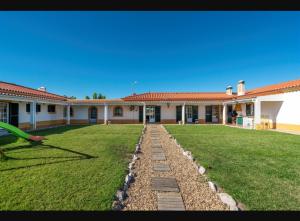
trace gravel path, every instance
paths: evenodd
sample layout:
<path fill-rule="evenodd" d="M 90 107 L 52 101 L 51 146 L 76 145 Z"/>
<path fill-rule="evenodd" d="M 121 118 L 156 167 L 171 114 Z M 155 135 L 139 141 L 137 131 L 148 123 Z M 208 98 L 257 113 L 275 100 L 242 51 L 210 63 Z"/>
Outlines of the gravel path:
<path fill-rule="evenodd" d="M 192 162 L 182 155 L 181 151 L 176 145 L 173 140 L 170 139 L 168 133 L 159 125 L 148 125 L 144 139 L 141 148 L 142 153 L 138 154 L 139 158 L 135 165 L 134 172 L 136 175 L 134 184 L 133 182 L 128 191 L 128 197 L 125 202 L 126 207 L 123 210 L 158 210 L 158 203 L 157 199 L 158 193 L 157 191 L 152 191 L 150 186 L 152 177 L 172 177 L 176 178 L 185 207 L 186 210 L 228 210 L 228 208 L 223 204 L 215 193 L 211 191 L 205 178 L 205 177 L 199 174 L 196 167 Z M 159 131 L 159 135 L 161 144 L 167 159 L 163 162 L 168 164 L 171 170 L 162 172 L 158 171 L 153 171 L 153 165 L 154 163 L 151 158 L 152 154 L 151 139 L 151 131 L 154 130 Z"/>

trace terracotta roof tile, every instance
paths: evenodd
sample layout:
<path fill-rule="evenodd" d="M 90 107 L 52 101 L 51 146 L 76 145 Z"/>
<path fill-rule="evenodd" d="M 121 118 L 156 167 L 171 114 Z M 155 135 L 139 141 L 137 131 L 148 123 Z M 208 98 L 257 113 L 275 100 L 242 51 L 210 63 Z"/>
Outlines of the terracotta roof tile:
<path fill-rule="evenodd" d="M 205 93 L 199 92 L 181 92 L 183 93 L 177 92 L 152 92 L 154 93 L 149 93 L 139 94 L 128 96 L 124 98 L 122 98 L 126 101 L 192 101 L 213 100 L 228 100 L 232 98 L 233 97 L 232 95 L 228 95 L 224 92 L 203 92 Z"/>
<path fill-rule="evenodd" d="M 296 80 L 295 80 L 284 82 L 277 84 L 270 85 L 258 88 L 252 90 L 246 91 L 245 95 L 240 96 L 236 96 L 234 97 L 235 99 L 252 98 L 259 96 L 263 96 L 267 95 L 278 94 L 286 92 L 300 90 L 300 79 Z"/>
<path fill-rule="evenodd" d="M 27 87 L 14 84 L 0 81 L 0 94 L 16 96 L 29 97 L 34 98 L 45 99 L 62 101 L 66 101 L 68 99 L 67 98 L 62 96 L 47 92 L 34 89 Z"/>

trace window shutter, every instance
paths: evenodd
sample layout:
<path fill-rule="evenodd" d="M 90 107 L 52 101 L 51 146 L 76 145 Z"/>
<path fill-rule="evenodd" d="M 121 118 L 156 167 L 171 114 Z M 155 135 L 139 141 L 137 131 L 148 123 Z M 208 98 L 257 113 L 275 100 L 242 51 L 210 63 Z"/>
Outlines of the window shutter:
<path fill-rule="evenodd" d="M 160 106 L 156 106 L 155 109 L 155 122 L 160 122 L 161 120 L 161 115 L 160 117 L 161 111 L 161 107 Z"/>
<path fill-rule="evenodd" d="M 193 121 L 194 123 L 197 118 L 198 120 L 198 106 L 194 106 L 192 107 L 193 117 Z"/>
<path fill-rule="evenodd" d="M 139 106 L 139 122 L 143 122 L 143 106 Z"/>
<path fill-rule="evenodd" d="M 182 120 L 182 106 L 176 106 L 176 120 L 177 122 Z"/>

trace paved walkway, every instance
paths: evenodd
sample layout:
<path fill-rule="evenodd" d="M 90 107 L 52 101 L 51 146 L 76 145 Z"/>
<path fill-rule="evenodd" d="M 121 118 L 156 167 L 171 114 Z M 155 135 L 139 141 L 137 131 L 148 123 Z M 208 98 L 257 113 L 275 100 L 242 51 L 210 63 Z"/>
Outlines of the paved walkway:
<path fill-rule="evenodd" d="M 148 125 L 146 131 L 145 138 L 141 146 L 141 153 L 134 169 L 136 176 L 134 182 L 129 189 L 125 210 L 200 210 L 226 210 L 227 208 L 219 199 L 216 194 L 211 191 L 204 177 L 199 174 L 194 164 L 183 156 L 176 144 L 169 137 L 168 133 L 159 125 Z"/>

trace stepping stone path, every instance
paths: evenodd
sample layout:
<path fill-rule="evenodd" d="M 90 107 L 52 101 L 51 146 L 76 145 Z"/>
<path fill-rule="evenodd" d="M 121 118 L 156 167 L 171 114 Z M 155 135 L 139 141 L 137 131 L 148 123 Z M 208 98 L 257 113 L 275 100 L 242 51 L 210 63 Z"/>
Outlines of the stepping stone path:
<path fill-rule="evenodd" d="M 157 191 L 158 206 L 157 204 L 158 210 L 169 211 L 173 210 L 178 211 L 186 210 L 181 196 L 179 187 L 175 178 L 173 177 L 151 177 L 151 191 Z M 166 162 L 162 163 L 162 162 L 167 160 L 161 144 L 160 139 L 160 134 L 156 127 L 152 126 L 151 129 L 150 134 L 152 151 L 153 171 L 164 173 L 162 172 L 170 171 L 170 166 Z"/>
<path fill-rule="evenodd" d="M 194 163 L 189 159 L 183 153 L 175 142 L 170 136 L 166 130 L 159 125 L 148 124 L 141 146 L 141 151 L 139 155 L 139 160 L 136 161 L 133 171 L 136 174 L 135 181 L 131 184 L 126 193 L 128 196 L 124 202 L 125 207 L 121 210 L 130 211 L 147 211 L 160 210 L 164 211 L 201 210 L 230 210 L 221 200 L 218 194 L 210 189 L 205 177 L 200 174 L 198 169 Z"/>

